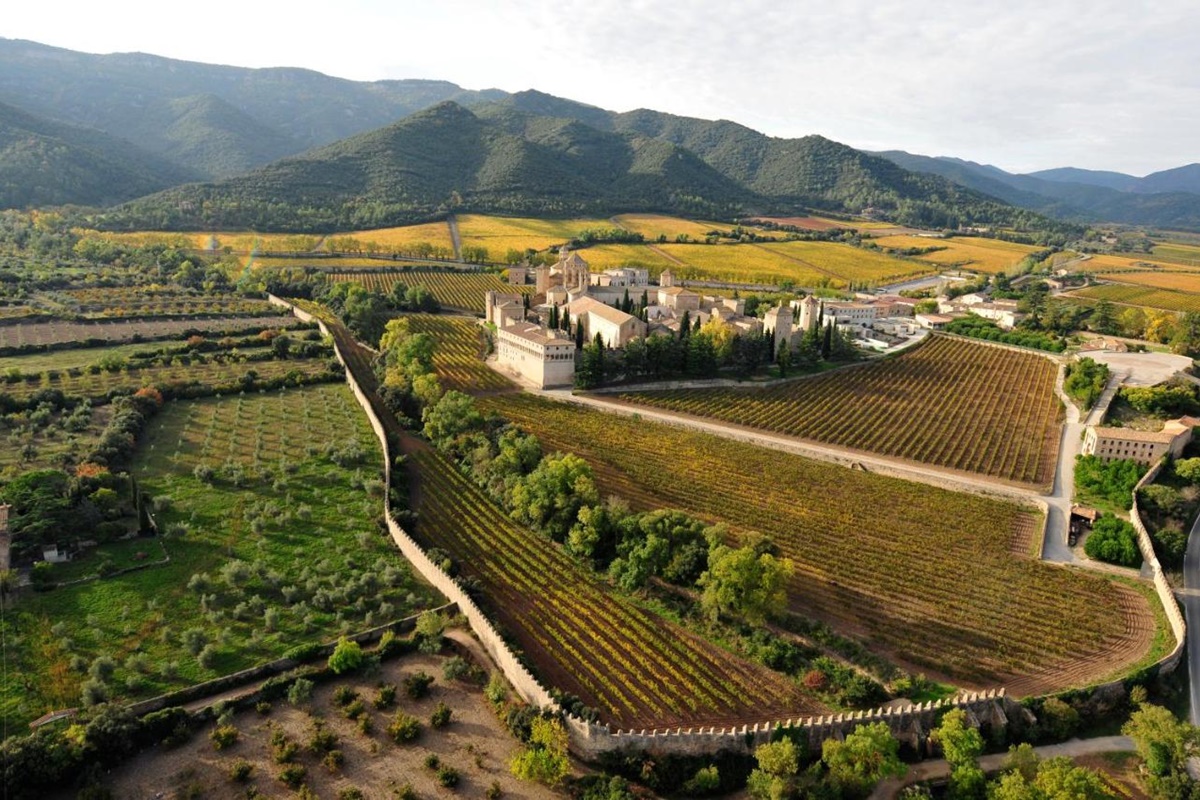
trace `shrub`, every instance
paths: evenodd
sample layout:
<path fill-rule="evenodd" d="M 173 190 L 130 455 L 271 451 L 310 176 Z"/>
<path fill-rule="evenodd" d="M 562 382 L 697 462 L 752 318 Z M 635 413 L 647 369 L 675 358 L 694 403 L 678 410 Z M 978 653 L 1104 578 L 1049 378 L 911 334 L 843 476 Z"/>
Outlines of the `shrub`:
<path fill-rule="evenodd" d="M 493 781 L 488 787 L 485 793 L 486 800 L 497 800 L 503 796 L 503 789 L 498 781 Z"/>
<path fill-rule="evenodd" d="M 227 748 L 236 743 L 239 737 L 239 732 L 237 728 L 231 725 L 222 725 L 215 728 L 210 734 L 210 739 L 215 749 L 219 751 Z"/>
<path fill-rule="evenodd" d="M 218 652 L 212 644 L 207 644 L 200 652 L 196 658 L 200 666 L 206 669 L 212 669 L 217 659 Z"/>
<path fill-rule="evenodd" d="M 684 784 L 683 791 L 690 796 L 700 796 L 715 793 L 720 787 L 720 778 L 717 766 L 711 765 L 699 769 L 692 778 Z"/>
<path fill-rule="evenodd" d="M 98 656 L 91 664 L 88 671 L 91 678 L 95 680 L 103 682 L 111 679 L 116 668 L 116 664 L 114 660 L 107 656 Z"/>
<path fill-rule="evenodd" d="M 492 673 L 484 690 L 485 696 L 490 703 L 494 705 L 498 705 L 504 702 L 507 697 L 507 688 L 503 676 L 497 672 Z"/>
<path fill-rule="evenodd" d="M 461 657 L 455 656 L 446 661 L 443 667 L 443 675 L 446 681 L 459 680 L 470 680 L 476 676 L 477 669 L 472 663 Z"/>
<path fill-rule="evenodd" d="M 264 716 L 270 713 L 272 709 L 272 704 L 268 701 L 260 701 L 255 704 L 255 709 L 257 713 Z"/>
<path fill-rule="evenodd" d="M 340 675 L 359 669 L 363 664 L 364 656 L 361 646 L 355 641 L 342 637 L 338 642 L 328 661 L 328 666 L 335 674 Z"/>
<path fill-rule="evenodd" d="M 322 761 L 323 764 L 330 773 L 335 773 L 339 771 L 344 764 L 344 753 L 338 749 L 328 751 Z"/>
<path fill-rule="evenodd" d="M 314 720 L 312 726 L 308 746 L 313 753 L 328 752 L 336 748 L 339 742 L 339 736 L 334 732 L 329 730 L 321 720 Z"/>
<path fill-rule="evenodd" d="M 278 780 L 293 790 L 297 789 L 303 784 L 307 774 L 304 766 L 297 764 L 287 764 L 278 774 Z"/>
<path fill-rule="evenodd" d="M 532 720 L 528 746 L 512 758 L 510 768 L 513 775 L 523 780 L 537 781 L 553 787 L 569 774 L 570 767 L 567 749 L 567 735 L 560 721 L 537 717 Z"/>
<path fill-rule="evenodd" d="M 418 672 L 407 676 L 403 679 L 403 683 L 406 694 L 410 699 L 419 699 L 427 696 L 429 689 L 435 679 L 423 671 Z"/>
<path fill-rule="evenodd" d="M 297 678 L 292 684 L 288 691 L 287 695 L 289 703 L 295 706 L 301 705 L 311 699 L 314 684 L 312 681 L 304 678 Z"/>
<path fill-rule="evenodd" d="M 439 785 L 446 788 L 453 788 L 460 782 L 460 776 L 459 771 L 452 767 L 443 765 L 438 769 L 436 775 Z"/>
<path fill-rule="evenodd" d="M 107 685 L 102 681 L 97 680 L 93 678 L 86 681 L 81 685 L 81 700 L 85 707 L 89 707 L 101 704 L 107 702 L 109 695 Z"/>
<path fill-rule="evenodd" d="M 340 789 L 337 796 L 338 800 L 364 800 L 364 795 L 362 791 L 356 787 L 351 786 Z"/>
<path fill-rule="evenodd" d="M 376 709 L 383 709 L 391 707 L 395 702 L 397 687 L 393 684 L 381 684 L 377 689 L 376 696 L 372 702 Z"/>
<path fill-rule="evenodd" d="M 1069 738 L 1076 732 L 1079 726 L 1080 720 L 1078 711 L 1067 703 L 1060 699 L 1052 697 L 1045 700 L 1038 715 L 1039 729 L 1044 740 L 1059 741 Z"/>
<path fill-rule="evenodd" d="M 430 753 L 426 755 L 423 763 L 426 768 L 432 770 L 436 770 L 440 765 L 440 760 L 439 756 L 433 753 Z"/>
<path fill-rule="evenodd" d="M 393 790 L 395 800 L 417 800 L 417 794 L 410 783 L 405 783 Z"/>
<path fill-rule="evenodd" d="M 283 658 L 301 662 L 307 661 L 313 658 L 321 649 L 320 643 L 307 643 L 292 648 L 288 650 L 283 654 Z"/>
<path fill-rule="evenodd" d="M 1092 531 L 1087 537 L 1084 547 L 1086 554 L 1091 558 L 1128 567 L 1136 567 L 1141 564 L 1142 558 L 1136 539 L 1136 532 L 1130 523 L 1106 513 L 1097 520 Z"/>
<path fill-rule="evenodd" d="M 293 740 L 285 736 L 282 740 L 274 744 L 272 750 L 272 757 L 275 762 L 281 764 L 286 764 L 294 761 L 299 751 L 299 745 Z"/>
<path fill-rule="evenodd" d="M 345 707 L 351 703 L 359 697 L 359 693 L 349 686 L 340 686 L 333 692 L 333 700 L 336 705 L 340 707 Z"/>
<path fill-rule="evenodd" d="M 435 728 L 440 728 L 444 727 L 450 723 L 452 715 L 452 709 L 443 702 L 440 702 L 431 715 L 430 722 L 431 726 Z"/>
<path fill-rule="evenodd" d="M 357 699 L 344 707 L 343 714 L 347 719 L 356 720 L 361 717 L 366 713 L 366 707 L 364 703 L 361 699 Z"/>
<path fill-rule="evenodd" d="M 398 744 L 402 744 L 414 741 L 419 737 L 421 730 L 420 723 L 417 718 L 400 711 L 395 716 L 389 725 L 387 731 L 390 737 Z"/>
<path fill-rule="evenodd" d="M 248 781 L 253 772 L 253 765 L 249 762 L 245 760 L 238 760 L 231 765 L 229 772 L 230 779 L 236 782 L 244 783 Z"/>

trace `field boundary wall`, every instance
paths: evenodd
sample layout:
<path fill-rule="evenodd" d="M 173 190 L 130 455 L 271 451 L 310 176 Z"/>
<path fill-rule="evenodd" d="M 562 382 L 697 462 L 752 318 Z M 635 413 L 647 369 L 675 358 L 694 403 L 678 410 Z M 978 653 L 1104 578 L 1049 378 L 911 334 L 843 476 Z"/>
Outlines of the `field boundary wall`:
<path fill-rule="evenodd" d="M 391 513 L 388 493 L 391 483 L 391 448 L 382 423 L 363 390 L 347 367 L 347 381 L 379 437 L 385 460 L 385 514 L 388 530 L 399 549 L 421 575 L 455 605 L 498 668 L 524 702 L 562 712 L 574 752 L 589 759 L 605 753 L 626 750 L 639 750 L 661 754 L 695 755 L 734 750 L 750 753 L 759 745 L 770 741 L 776 731 L 787 730 L 806 737 L 815 747 L 828 738 L 843 738 L 860 725 L 884 722 L 898 738 L 924 753 L 928 749 L 928 735 L 943 712 L 961 707 L 974 724 L 1005 728 L 1016 705 L 1002 689 L 960 694 L 953 699 L 824 716 L 766 720 L 753 724 L 638 730 L 614 730 L 607 724 L 589 722 L 562 710 L 549 690 L 528 670 L 473 599 L 452 578 L 430 559 L 421 546 L 400 526 Z M 317 322 L 324 334 L 329 335 L 326 326 L 310 314 L 277 297 L 268 296 L 273 304 L 290 307 L 299 319 Z M 339 362 L 346 363 L 339 350 Z"/>

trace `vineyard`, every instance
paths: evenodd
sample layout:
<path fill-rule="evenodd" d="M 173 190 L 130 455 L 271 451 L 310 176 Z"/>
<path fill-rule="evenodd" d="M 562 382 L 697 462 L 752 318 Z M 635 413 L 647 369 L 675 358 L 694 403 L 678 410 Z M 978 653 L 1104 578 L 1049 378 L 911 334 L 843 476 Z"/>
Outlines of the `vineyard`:
<path fill-rule="evenodd" d="M 152 386 L 164 391 L 178 390 L 191 385 L 205 385 L 227 391 L 235 390 L 252 371 L 257 382 L 267 382 L 282 378 L 295 385 L 328 379 L 336 380 L 341 373 L 336 368 L 336 362 L 326 358 L 258 361 L 250 362 L 235 359 L 203 361 L 180 359 L 170 365 L 141 367 L 127 366 L 112 371 L 101 369 L 96 371 L 76 369 L 54 370 L 24 376 L 15 382 L 0 380 L 0 394 L 7 394 L 21 401 L 40 391 L 48 389 L 60 390 L 66 395 L 102 400 L 112 393 Z"/>
<path fill-rule="evenodd" d="M 810 242 L 799 241 L 762 245 L 763 248 L 786 258 L 810 264 L 814 267 L 839 279 L 833 282 L 837 285 L 843 285 L 847 282 L 862 283 L 884 283 L 898 281 L 933 273 L 933 267 L 916 262 L 899 259 L 873 251 L 835 242 Z"/>
<path fill-rule="evenodd" d="M 1140 256 L 1124 256 L 1108 254 L 1086 254 L 1082 259 L 1072 264 L 1070 268 L 1074 271 L 1088 273 L 1093 273 L 1137 271 L 1161 267 L 1159 263 Z"/>
<path fill-rule="evenodd" d="M 1162 288 L 1122 283 L 1094 285 L 1072 292 L 1067 296 L 1094 302 L 1105 300 L 1115 303 L 1179 312 L 1191 312 L 1200 311 L 1200 294 L 1189 293 Z"/>
<path fill-rule="evenodd" d="M 593 245 L 578 251 L 593 272 L 624 267 L 646 268 L 653 277 L 667 269 L 677 270 L 680 266 L 653 247 L 645 245 L 611 244 Z"/>
<path fill-rule="evenodd" d="M 914 258 L 941 266 L 957 266 L 977 272 L 994 273 L 1007 271 L 1017 266 L 1022 259 L 1031 254 L 1038 252 L 1041 248 L 993 239 L 957 237 L 946 239 L 902 235 L 878 237 L 875 241 L 882 247 L 901 249 L 938 247 L 943 248 Z"/>
<path fill-rule="evenodd" d="M 441 305 L 483 314 L 484 310 L 484 292 L 491 291 L 508 293 L 517 292 L 532 293 L 533 286 L 515 286 L 503 281 L 497 274 L 454 270 L 413 269 L 399 272 L 336 272 L 328 274 L 330 279 L 337 282 L 355 282 L 372 291 L 390 292 L 398 282 L 408 286 L 421 285 L 428 289 Z"/>
<path fill-rule="evenodd" d="M 1100 274 L 1095 276 L 1102 281 L 1153 287 L 1163 289 L 1200 294 L 1200 271 L 1189 271 L 1176 268 L 1171 271 L 1162 270 L 1123 272 Z"/>
<path fill-rule="evenodd" d="M 452 244 L 447 223 L 443 221 L 415 225 L 359 231 L 350 231 L 332 234 L 326 238 L 322 250 L 341 251 L 346 250 L 351 240 L 361 249 L 365 250 L 369 244 L 384 252 L 408 252 L 415 246 L 423 243 L 452 252 Z"/>
<path fill-rule="evenodd" d="M 277 328 L 295 322 L 278 313 L 257 316 L 207 317 L 160 319 L 142 319 L 128 318 L 112 322 L 93 322 L 53 321 L 22 323 L 0 326 L 0 349 L 29 346 L 45 346 L 98 341 L 116 343 L 140 339 L 157 339 L 174 337 L 190 332 L 228 332 Z"/>
<path fill-rule="evenodd" d="M 1200 246 L 1173 242 L 1156 245 L 1152 250 L 1154 256 L 1160 259 L 1195 267 L 1200 267 Z"/>
<path fill-rule="evenodd" d="M 405 561 L 376 526 L 380 500 L 365 491 L 364 482 L 377 480 L 381 464 L 378 442 L 345 384 L 170 403 L 148 424 L 133 469 L 143 489 L 157 498 L 171 562 L 138 572 L 22 597 L 3 622 L 10 668 L 23 679 L 0 686 L 0 715 L 11 730 L 49 710 L 77 706 L 82 676 L 70 664 L 76 656 L 88 663 L 103 654 L 118 665 L 109 687 L 114 700 L 151 696 L 276 658 L 299 643 L 327 641 L 348 630 L 362 630 L 430 606 L 430 591 L 414 580 Z M 195 640 L 210 643 L 209 662 L 183 643 Z M 159 551 L 154 541 L 138 540 L 145 551 Z M 193 575 L 203 573 L 203 581 L 189 586 Z M 207 483 L 198 467 L 214 472 Z"/>
<path fill-rule="evenodd" d="M 600 218 L 586 218 L 561 220 L 500 217 L 468 214 L 457 216 L 457 223 L 463 247 L 482 247 L 488 250 L 488 260 L 496 262 L 503 261 L 508 250 L 515 250 L 523 254 L 528 249 L 543 250 L 553 245 L 561 245 L 587 229 L 615 227 L 609 220 Z"/>
<path fill-rule="evenodd" d="M 291 252 L 307 252 L 313 250 L 321 240 L 321 236 L 289 234 L 262 234 L 249 231 L 206 233 L 178 233 L 149 231 L 133 232 L 104 232 L 79 230 L 88 238 L 96 238 L 132 247 L 161 244 L 186 249 L 222 251 L 227 248 L 233 253 L 246 253 L 256 251 Z"/>
<path fill-rule="evenodd" d="M 547 682 L 581 698 L 585 704 L 600 711 L 603 720 L 624 728 L 708 724 L 820 711 L 821 707 L 786 678 L 724 652 L 675 625 L 646 612 L 612 592 L 545 539 L 515 524 L 454 466 L 433 451 L 420 450 L 414 459 L 420 476 L 417 539 L 450 553 L 463 572 L 479 580 L 500 625 L 509 632 Z"/>
<path fill-rule="evenodd" d="M 620 227 L 633 232 L 642 234 L 647 242 L 655 242 L 662 236 L 667 241 L 675 241 L 678 236 L 686 236 L 693 240 L 703 240 L 709 232 L 714 230 L 729 231 L 737 225 L 731 222 L 720 222 L 698 221 L 656 214 L 623 214 L 614 218 Z"/>
<path fill-rule="evenodd" d="M 483 330 L 474 318 L 439 315 L 415 314 L 407 315 L 413 332 L 431 334 L 436 340 L 437 344 L 434 356 L 434 364 L 439 381 L 445 388 L 468 392 L 482 392 L 511 389 L 515 386 L 511 381 L 487 366 L 483 360 L 484 347 Z"/>
<path fill-rule="evenodd" d="M 702 433 L 517 393 L 482 398 L 479 403 L 540 437 L 545 451 L 576 452 L 594 467 L 601 492 L 626 498 L 636 509 L 678 508 L 712 522 L 727 522 L 736 537 L 753 530 L 769 535 L 798 568 L 788 592 L 791 611 L 827 622 L 841 633 L 855 635 L 909 667 L 972 686 L 1005 685 L 1015 694 L 1032 694 L 1084 684 L 1133 665 L 1149 653 L 1155 620 L 1145 596 L 1109 579 L 1047 565 L 1028 558 L 1029 546 L 1041 528 L 1038 515 L 1006 503 L 838 467 Z"/>
<path fill-rule="evenodd" d="M 623 400 L 844 447 L 1027 484 L 1048 485 L 1054 474 L 1062 407 L 1054 392 L 1056 366 L 1044 357 L 937 336 L 931 341 L 896 358 L 761 389 L 721 388 L 639 392 L 619 395 Z"/>

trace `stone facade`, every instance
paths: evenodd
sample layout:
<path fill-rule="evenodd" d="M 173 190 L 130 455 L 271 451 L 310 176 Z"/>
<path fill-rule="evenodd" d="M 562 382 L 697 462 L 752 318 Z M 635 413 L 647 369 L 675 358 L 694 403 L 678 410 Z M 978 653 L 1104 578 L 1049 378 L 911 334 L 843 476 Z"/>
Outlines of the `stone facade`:
<path fill-rule="evenodd" d="M 1152 432 L 1123 428 L 1091 426 L 1087 428 L 1082 451 L 1083 455 L 1094 455 L 1105 461 L 1128 459 L 1144 464 L 1153 464 L 1169 452 L 1174 457 L 1179 457 L 1188 443 L 1192 440 L 1194 426 L 1200 424 L 1200 419 L 1184 417 L 1165 423 L 1162 431 Z"/>
<path fill-rule="evenodd" d="M 570 385 L 574 382 L 576 342 L 529 323 L 517 322 L 504 327 L 498 327 L 496 333 L 496 350 L 498 364 L 514 374 L 522 377 L 539 388 Z"/>
<path fill-rule="evenodd" d="M 644 337 L 647 331 L 646 324 L 638 318 L 607 305 L 593 297 L 581 297 L 568 304 L 567 308 L 572 320 L 579 320 L 583 322 L 585 341 L 590 343 L 598 333 L 607 347 L 614 348 L 623 347 L 635 338 Z"/>

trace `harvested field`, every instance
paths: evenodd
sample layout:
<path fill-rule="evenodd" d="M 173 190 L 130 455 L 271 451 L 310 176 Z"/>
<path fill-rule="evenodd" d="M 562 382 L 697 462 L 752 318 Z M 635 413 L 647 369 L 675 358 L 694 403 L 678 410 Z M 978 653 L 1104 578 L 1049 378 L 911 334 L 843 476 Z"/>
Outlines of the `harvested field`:
<path fill-rule="evenodd" d="M 763 388 L 723 388 L 621 393 L 621 400 L 820 442 L 1026 484 L 1046 485 L 1053 479 L 1063 407 L 1054 392 L 1056 367 L 1048 358 L 945 337 L 934 337 L 931 341 L 894 358 Z"/>
<path fill-rule="evenodd" d="M 98 341 L 117 343 L 130 341 L 138 338 L 145 339 L 173 338 L 192 332 L 207 334 L 243 331 L 278 327 L 294 324 L 294 320 L 279 313 L 252 316 L 216 317 L 185 317 L 166 319 L 125 318 L 120 321 L 106 322 L 43 321 L 0 326 L 0 349 L 27 346 L 41 346 Z"/>
<path fill-rule="evenodd" d="M 678 626 L 645 611 L 614 592 L 548 540 L 515 523 L 451 463 L 428 448 L 411 445 L 419 483 L 418 522 L 413 534 L 428 547 L 438 547 L 449 553 L 462 572 L 481 581 L 487 605 L 502 628 L 511 634 L 545 681 L 581 698 L 586 705 L 600 710 L 602 720 L 623 728 L 654 728 L 746 722 L 820 711 L 821 705 L 784 676 L 723 651 Z"/>
<path fill-rule="evenodd" d="M 727 522 L 737 538 L 753 531 L 768 534 L 799 569 L 788 590 L 791 611 L 829 623 L 840 633 L 854 635 L 913 670 L 924 671 L 970 687 L 1005 685 L 1018 694 L 1036 694 L 1101 679 L 1148 656 L 1155 633 L 1155 618 L 1146 596 L 1107 578 L 1041 563 L 1028 557 L 1030 535 L 1040 528 L 1040 516 L 1011 504 L 835 466 L 707 434 L 517 393 L 481 398 L 480 403 L 540 437 L 545 450 L 578 453 L 594 467 L 602 493 L 625 497 L 635 508 L 678 508 L 713 522 Z"/>
<path fill-rule="evenodd" d="M 515 286 L 506 282 L 495 273 L 475 272 L 460 270 L 412 269 L 398 272 L 335 272 L 329 274 L 330 280 L 337 282 L 353 282 L 373 291 L 388 293 L 398 282 L 408 286 L 421 285 L 428 289 L 437 301 L 443 306 L 484 314 L 484 295 L 486 291 L 532 293 L 534 286 Z"/>

